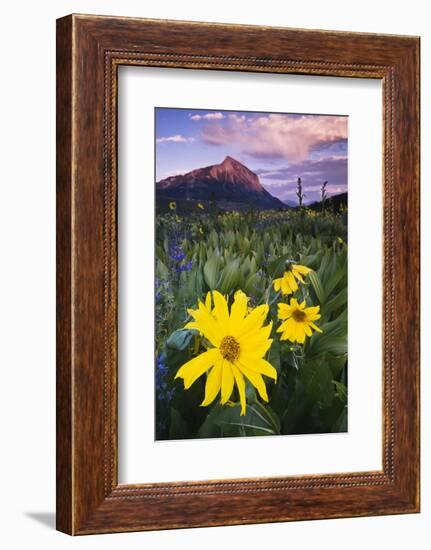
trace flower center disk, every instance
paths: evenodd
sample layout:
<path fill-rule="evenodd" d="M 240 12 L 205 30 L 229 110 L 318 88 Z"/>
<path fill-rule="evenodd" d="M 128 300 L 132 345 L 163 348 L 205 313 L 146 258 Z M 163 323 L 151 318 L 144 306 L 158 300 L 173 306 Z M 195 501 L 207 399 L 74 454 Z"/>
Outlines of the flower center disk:
<path fill-rule="evenodd" d="M 230 336 L 226 336 L 221 340 L 220 347 L 220 352 L 223 358 L 231 362 L 233 362 L 238 359 L 240 352 L 240 345 L 234 337 Z"/>
<path fill-rule="evenodd" d="M 292 314 L 293 319 L 298 322 L 302 322 L 305 321 L 306 317 L 306 313 L 301 310 L 297 309 L 299 310 L 295 310 Z"/>

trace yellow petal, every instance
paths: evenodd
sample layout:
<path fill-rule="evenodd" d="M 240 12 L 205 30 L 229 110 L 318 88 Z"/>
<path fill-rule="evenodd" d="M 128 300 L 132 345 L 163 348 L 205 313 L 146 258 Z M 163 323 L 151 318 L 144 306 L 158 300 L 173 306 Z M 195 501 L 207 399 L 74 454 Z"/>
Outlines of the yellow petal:
<path fill-rule="evenodd" d="M 298 285 L 294 276 L 292 272 L 288 272 L 286 275 L 287 280 L 288 279 L 291 289 L 292 292 L 296 292 L 297 288 L 298 290 Z"/>
<path fill-rule="evenodd" d="M 303 342 L 304 344 L 306 334 L 305 333 L 304 325 L 302 323 L 298 323 L 297 326 L 296 330 L 297 336 L 297 342 L 302 344 Z"/>
<path fill-rule="evenodd" d="M 215 348 L 209 350 L 192 359 L 180 367 L 176 374 L 175 378 L 184 378 L 184 386 L 187 390 L 194 382 L 198 378 L 208 370 L 221 356 L 219 350 Z"/>
<path fill-rule="evenodd" d="M 304 328 L 306 335 L 310 337 L 312 335 L 312 331 L 310 327 L 306 322 L 304 325 Z"/>
<path fill-rule="evenodd" d="M 259 327 L 254 330 L 249 332 L 245 335 L 237 338 L 240 345 L 241 349 L 246 350 L 254 346 L 259 345 L 263 343 L 269 339 L 272 329 L 273 324 L 272 321 L 267 325 L 262 327 Z"/>
<path fill-rule="evenodd" d="M 214 306 L 213 314 L 222 326 L 228 331 L 229 329 L 229 314 L 228 305 L 226 300 L 220 292 L 214 290 L 213 294 Z"/>
<path fill-rule="evenodd" d="M 292 308 L 292 307 L 287 304 L 283 303 L 279 302 L 281 303 L 278 303 L 278 318 L 282 320 L 289 318 L 291 316 Z"/>
<path fill-rule="evenodd" d="M 220 390 L 221 384 L 221 373 L 222 363 L 221 358 L 209 372 L 205 386 L 205 397 L 201 404 L 201 407 L 206 407 L 212 403 Z"/>
<path fill-rule="evenodd" d="M 313 270 L 303 265 L 298 265 L 294 264 L 292 267 L 293 269 L 297 271 L 301 274 L 305 276 Z"/>
<path fill-rule="evenodd" d="M 309 322 L 309 325 L 315 330 L 321 333 L 323 332 L 317 325 L 312 322 Z"/>
<path fill-rule="evenodd" d="M 241 363 L 245 365 L 249 369 L 255 371 L 259 373 L 267 376 L 277 381 L 277 371 L 269 362 L 262 358 L 255 357 L 251 355 L 241 355 Z"/>
<path fill-rule="evenodd" d="M 294 298 L 292 298 L 289 305 L 294 307 L 295 308 L 299 308 L 299 306 L 298 301 Z"/>
<path fill-rule="evenodd" d="M 273 286 L 275 291 L 278 292 L 281 288 L 283 279 L 282 278 L 278 278 L 274 280 L 273 281 Z"/>
<path fill-rule="evenodd" d="M 261 327 L 268 313 L 269 308 L 267 304 L 262 304 L 254 309 L 244 320 L 231 326 L 232 335 L 237 338 L 244 336 L 249 332 L 257 328 Z"/>
<path fill-rule="evenodd" d="M 304 281 L 303 277 L 300 272 L 293 267 L 292 268 L 292 272 L 295 278 L 302 283 L 304 283 Z"/>
<path fill-rule="evenodd" d="M 225 334 L 225 332 L 217 320 L 213 316 L 206 308 L 204 304 L 200 304 L 199 310 L 189 310 L 189 312 L 195 320 L 196 327 L 198 327 L 198 329 L 214 346 L 218 347 L 222 338 Z"/>
<path fill-rule="evenodd" d="M 249 332 L 237 339 L 240 345 L 241 353 L 253 353 L 256 357 L 257 355 L 262 356 L 267 352 L 271 345 L 273 340 L 269 337 L 271 333 L 272 329 L 272 320 L 268 325 Z"/>
<path fill-rule="evenodd" d="M 307 314 L 307 320 L 312 321 L 313 321 L 317 320 L 321 318 L 321 315 L 319 314 Z"/>
<path fill-rule="evenodd" d="M 234 326 L 238 323 L 242 321 L 247 312 L 247 308 L 248 298 L 244 292 L 238 290 L 235 294 L 234 301 L 232 305 L 231 310 L 230 318 L 232 326 Z"/>
<path fill-rule="evenodd" d="M 292 318 L 289 318 L 281 324 L 277 329 L 277 333 L 278 332 L 290 331 L 292 327 L 294 322 Z"/>
<path fill-rule="evenodd" d="M 195 321 L 187 323 L 184 327 L 186 329 L 192 329 L 200 331 L 199 325 L 195 322 Z"/>
<path fill-rule="evenodd" d="M 287 340 L 287 339 L 293 342 L 297 341 L 296 340 L 296 325 L 295 321 L 291 318 L 289 318 L 289 319 L 282 323 L 278 329 L 276 331 L 282 333 L 280 340 Z"/>
<path fill-rule="evenodd" d="M 242 374 L 236 366 L 232 364 L 232 371 L 237 385 L 240 398 L 241 408 L 240 416 L 244 416 L 246 412 L 246 402 L 245 387 L 245 383 L 244 378 Z"/>
<path fill-rule="evenodd" d="M 207 406 L 213 402 L 219 392 L 221 387 L 222 373 L 222 360 L 220 359 L 211 370 L 208 375 L 205 388 L 205 397 L 200 406 Z"/>
<path fill-rule="evenodd" d="M 281 285 L 282 294 L 286 296 L 291 294 L 293 291 L 290 284 L 289 280 L 286 276 L 284 277 L 283 277 Z"/>
<path fill-rule="evenodd" d="M 224 404 L 228 401 L 232 393 L 234 385 L 234 377 L 231 365 L 229 361 L 224 360 L 222 367 L 222 375 L 221 398 L 221 403 Z"/>
<path fill-rule="evenodd" d="M 246 367 L 241 363 L 237 361 L 236 365 L 247 378 L 256 389 L 257 389 L 260 396 L 264 401 L 268 402 L 268 397 L 267 393 L 266 386 L 261 375 L 258 373 Z"/>

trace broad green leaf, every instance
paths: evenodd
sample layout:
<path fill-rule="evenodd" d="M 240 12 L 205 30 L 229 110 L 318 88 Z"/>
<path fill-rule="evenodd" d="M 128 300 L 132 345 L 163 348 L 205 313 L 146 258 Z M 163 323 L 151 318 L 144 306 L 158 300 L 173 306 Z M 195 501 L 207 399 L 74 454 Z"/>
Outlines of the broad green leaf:
<path fill-rule="evenodd" d="M 158 260 L 156 264 L 156 276 L 161 278 L 164 279 L 168 279 L 169 277 L 169 271 L 165 264 L 160 260 Z"/>
<path fill-rule="evenodd" d="M 333 336 L 331 335 L 327 336 L 319 334 L 314 341 L 312 345 L 309 349 L 311 357 L 328 352 L 333 354 L 337 356 L 347 354 L 347 337 Z"/>
<path fill-rule="evenodd" d="M 172 333 L 168 339 L 167 338 L 166 344 L 169 348 L 178 350 L 179 351 L 183 351 L 189 346 L 194 335 L 194 332 L 190 330 L 185 329 L 183 330 L 178 330 Z"/>
<path fill-rule="evenodd" d="M 338 267 L 333 275 L 325 281 L 325 291 L 327 296 L 329 296 L 336 287 L 341 280 L 346 274 L 346 265 L 345 265 Z"/>
<path fill-rule="evenodd" d="M 220 276 L 220 280 L 219 289 L 222 294 L 228 294 L 232 292 L 237 289 L 238 282 L 240 277 L 239 266 L 239 261 L 232 261 L 223 269 Z"/>
<path fill-rule="evenodd" d="M 335 296 L 330 300 L 326 302 L 322 309 L 322 315 L 326 315 L 335 311 L 347 303 L 348 295 L 347 288 L 344 288 Z"/>
<path fill-rule="evenodd" d="M 304 386 L 305 391 L 311 401 L 316 402 L 321 402 L 326 404 L 332 400 L 335 393 L 332 378 L 332 373 L 325 362 L 321 360 L 307 360 L 299 371 L 299 376 Z"/>
<path fill-rule="evenodd" d="M 206 261 L 204 268 L 204 275 L 205 281 L 211 291 L 217 289 L 217 285 L 219 278 L 219 273 L 221 265 L 220 257 L 214 254 Z"/>
<path fill-rule="evenodd" d="M 311 271 L 308 275 L 308 277 L 316 294 L 317 298 L 322 306 L 325 302 L 326 296 L 323 286 L 319 277 L 317 273 L 313 271 Z"/>
<path fill-rule="evenodd" d="M 335 385 L 336 393 L 339 398 L 343 403 L 347 403 L 347 389 L 345 385 L 335 380 L 332 380 L 333 384 Z"/>
<path fill-rule="evenodd" d="M 252 273 L 247 279 L 244 286 L 244 290 L 246 294 L 251 295 L 255 293 L 257 284 L 261 279 L 261 276 L 257 273 Z"/>

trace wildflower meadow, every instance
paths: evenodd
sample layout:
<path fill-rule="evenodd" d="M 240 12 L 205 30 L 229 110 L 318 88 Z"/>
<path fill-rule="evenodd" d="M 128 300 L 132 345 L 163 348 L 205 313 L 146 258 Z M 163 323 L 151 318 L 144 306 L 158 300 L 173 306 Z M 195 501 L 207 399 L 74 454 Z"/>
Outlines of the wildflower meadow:
<path fill-rule="evenodd" d="M 347 211 L 345 206 L 336 209 L 304 207 L 266 210 L 219 211 L 201 202 L 191 205 L 186 213 L 178 212 L 175 201 L 171 201 L 167 210 L 156 215 L 155 310 L 156 343 L 155 350 L 156 440 L 345 432 L 347 428 Z"/>

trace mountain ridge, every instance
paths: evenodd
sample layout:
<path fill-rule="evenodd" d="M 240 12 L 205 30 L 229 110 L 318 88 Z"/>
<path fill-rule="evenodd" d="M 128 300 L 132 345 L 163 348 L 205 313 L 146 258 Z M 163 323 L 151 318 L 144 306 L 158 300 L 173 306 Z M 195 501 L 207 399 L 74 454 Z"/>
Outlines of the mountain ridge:
<path fill-rule="evenodd" d="M 156 182 L 156 194 L 158 199 L 166 199 L 186 201 L 207 201 L 216 202 L 219 209 L 226 210 L 242 209 L 251 206 L 261 209 L 271 209 L 286 208 L 285 204 L 277 198 L 271 195 L 261 184 L 258 176 L 247 167 L 239 161 L 228 155 L 221 163 L 195 169 L 182 175 L 171 176 Z"/>

